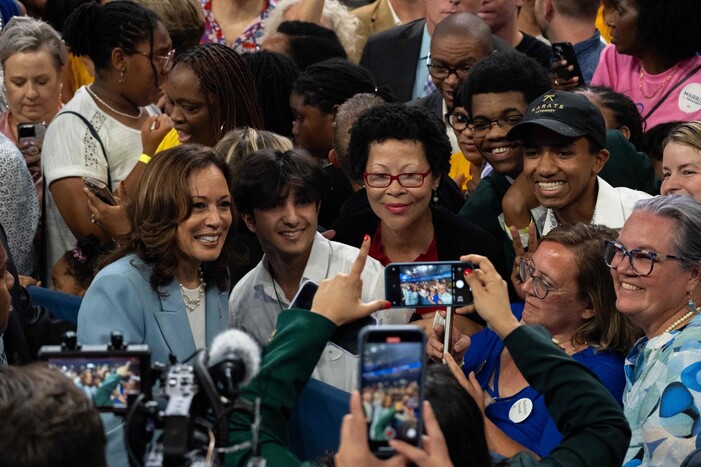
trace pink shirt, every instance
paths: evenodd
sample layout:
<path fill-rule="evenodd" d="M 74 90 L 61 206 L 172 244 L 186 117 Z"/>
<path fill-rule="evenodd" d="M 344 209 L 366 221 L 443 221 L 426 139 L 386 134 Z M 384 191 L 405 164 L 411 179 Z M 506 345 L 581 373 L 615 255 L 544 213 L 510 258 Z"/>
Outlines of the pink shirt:
<path fill-rule="evenodd" d="M 645 118 L 652 108 L 674 85 L 680 81 L 690 72 L 701 64 L 701 57 L 697 56 L 679 62 L 678 66 L 657 75 L 650 75 L 645 73 L 643 80 L 643 88 L 647 96 L 655 95 L 647 99 L 640 90 L 640 76 L 641 64 L 640 60 L 632 56 L 616 53 L 614 45 L 609 45 L 601 52 L 600 61 L 590 84 L 607 86 L 631 98 L 637 106 L 641 114 Z M 701 120 L 701 68 L 671 93 L 657 109 L 647 119 L 645 126 L 646 131 L 659 124 L 674 121 L 682 121 Z"/>

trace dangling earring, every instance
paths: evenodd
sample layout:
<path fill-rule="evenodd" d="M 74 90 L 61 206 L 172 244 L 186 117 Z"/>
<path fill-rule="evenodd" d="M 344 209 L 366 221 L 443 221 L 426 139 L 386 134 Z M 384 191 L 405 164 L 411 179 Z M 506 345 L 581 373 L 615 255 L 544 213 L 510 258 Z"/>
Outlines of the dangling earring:
<path fill-rule="evenodd" d="M 439 198 L 437 194 L 437 190 L 433 190 L 433 195 L 432 200 L 435 204 L 436 203 L 439 201 Z"/>
<path fill-rule="evenodd" d="M 123 70 L 121 70 L 119 80 L 119 84 L 124 83 L 125 79 L 125 71 Z"/>
<path fill-rule="evenodd" d="M 701 307 L 698 307 L 692 298 L 692 291 L 688 291 L 688 297 L 689 295 L 687 306 L 689 310 L 689 312 L 700 313 L 701 313 Z"/>

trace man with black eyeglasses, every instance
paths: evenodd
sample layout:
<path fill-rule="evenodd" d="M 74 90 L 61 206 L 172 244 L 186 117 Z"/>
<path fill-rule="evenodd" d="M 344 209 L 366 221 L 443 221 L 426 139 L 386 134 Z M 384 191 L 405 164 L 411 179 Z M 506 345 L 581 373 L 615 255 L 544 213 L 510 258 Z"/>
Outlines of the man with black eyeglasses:
<path fill-rule="evenodd" d="M 468 198 L 459 214 L 477 224 L 507 243 L 507 252 L 511 244 L 499 220 L 502 209 L 502 199 L 511 185 L 521 172 L 524 164 L 520 141 L 508 141 L 506 135 L 511 128 L 520 121 L 528 107 L 528 103 L 550 88 L 550 81 L 542 66 L 533 59 L 519 53 L 495 53 L 477 63 L 471 70 L 467 79 L 460 90 L 461 102 L 455 102 L 455 106 L 460 106 L 468 110 L 475 144 L 481 155 L 493 168 L 492 172 L 481 180 L 475 191 Z M 511 261 L 507 255 L 508 266 L 513 260 L 513 250 L 511 250 Z"/>
<path fill-rule="evenodd" d="M 466 79 L 471 68 L 480 60 L 491 54 L 494 50 L 494 45 L 489 27 L 484 21 L 475 15 L 468 13 L 456 13 L 443 20 L 437 25 L 431 40 L 430 51 L 427 61 L 427 67 L 433 83 L 437 89 L 433 94 L 411 102 L 407 105 L 415 105 L 423 107 L 433 112 L 441 119 L 453 108 L 453 100 L 454 94 L 461 82 Z M 449 130 L 448 135 L 454 152 L 459 151 L 457 141 L 453 132 Z"/>

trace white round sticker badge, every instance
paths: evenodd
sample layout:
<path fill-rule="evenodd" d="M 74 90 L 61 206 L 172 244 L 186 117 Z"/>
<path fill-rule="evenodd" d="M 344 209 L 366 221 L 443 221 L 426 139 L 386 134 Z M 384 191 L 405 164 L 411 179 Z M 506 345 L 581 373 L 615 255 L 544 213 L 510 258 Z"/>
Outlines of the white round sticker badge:
<path fill-rule="evenodd" d="M 530 415 L 533 409 L 533 403 L 530 399 L 526 398 L 521 398 L 514 403 L 511 407 L 509 411 L 509 418 L 512 422 L 516 423 L 520 423 L 527 419 Z"/>
<path fill-rule="evenodd" d="M 693 113 L 701 110 L 701 83 L 692 83 L 685 86 L 680 92 L 678 100 L 678 106 L 680 110 L 686 113 Z"/>

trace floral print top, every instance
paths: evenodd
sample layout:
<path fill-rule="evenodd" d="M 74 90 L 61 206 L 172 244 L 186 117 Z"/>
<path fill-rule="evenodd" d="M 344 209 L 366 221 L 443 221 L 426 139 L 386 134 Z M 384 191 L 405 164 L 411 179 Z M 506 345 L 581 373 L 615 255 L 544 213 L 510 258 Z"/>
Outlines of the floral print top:
<path fill-rule="evenodd" d="M 205 31 L 199 43 L 217 43 L 227 45 L 240 53 L 254 52 L 260 44 L 263 34 L 263 24 L 265 20 L 277 5 L 278 0 L 267 0 L 267 1 L 260 15 L 243 33 L 243 34 L 232 41 L 226 38 L 219 24 L 216 20 L 212 12 L 212 0 L 200 0 L 205 19 Z"/>

